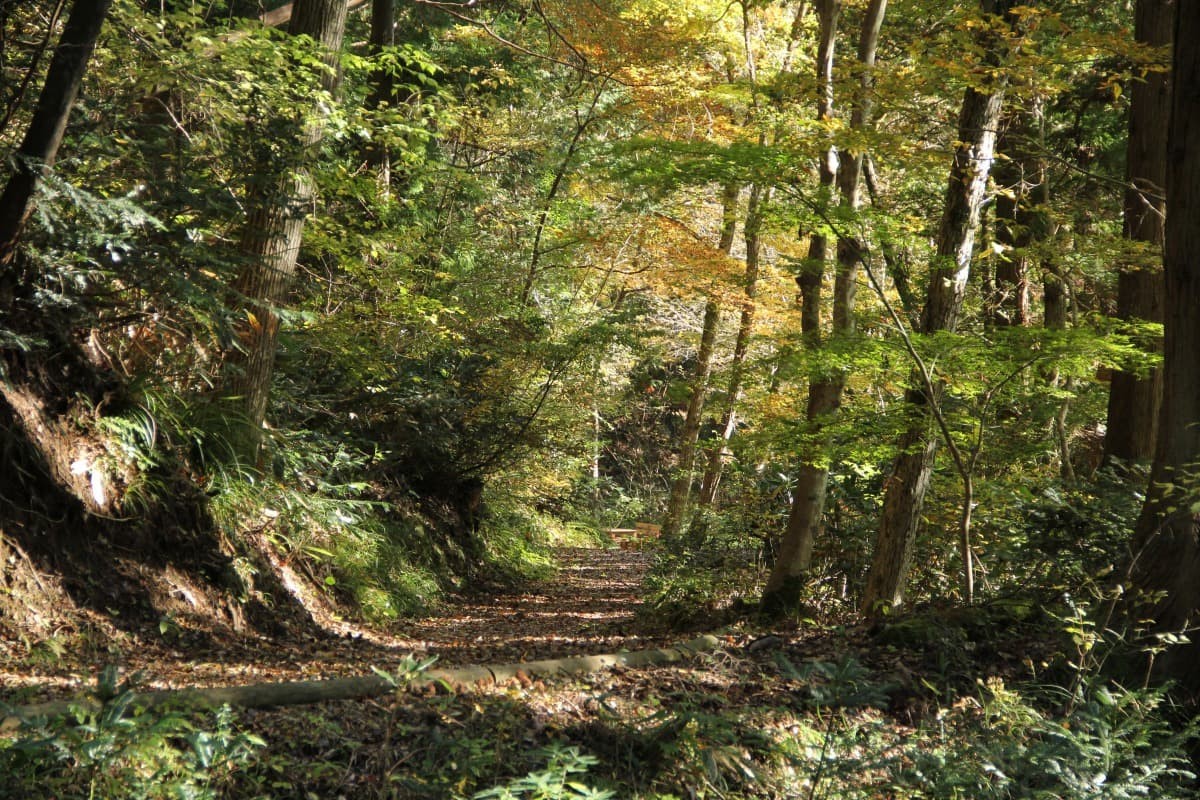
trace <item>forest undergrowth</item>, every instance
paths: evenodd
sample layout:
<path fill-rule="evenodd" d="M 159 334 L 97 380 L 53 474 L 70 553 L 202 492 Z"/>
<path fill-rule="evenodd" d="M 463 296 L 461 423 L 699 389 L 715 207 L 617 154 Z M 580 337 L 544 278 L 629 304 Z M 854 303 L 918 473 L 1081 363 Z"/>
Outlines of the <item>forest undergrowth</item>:
<path fill-rule="evenodd" d="M 1100 797 L 1191 797 L 1194 790 L 1188 756 L 1196 731 L 1177 722 L 1164 692 L 1115 684 L 1100 672 L 1101 659 L 1119 647 L 1112 631 L 1097 630 L 1084 608 L 1012 599 L 966 608 L 923 607 L 870 625 L 833 613 L 772 626 L 735 610 L 709 615 L 721 647 L 681 664 L 554 677 L 524 675 L 495 686 L 402 688 L 423 665 L 486 664 L 643 648 L 682 638 L 641 595 L 655 572 L 656 549 L 574 547 L 555 550 L 558 566 L 549 577 L 526 588 L 450 598 L 436 614 L 376 632 L 331 632 L 279 639 L 190 640 L 167 627 L 108 642 L 106 655 L 45 647 L 5 669 L 5 684 L 20 676 L 25 688 L 5 693 L 12 704 L 86 688 L 108 699 L 103 708 L 27 722 L 0 746 L 6 797 L 454 798 L 913 797 L 931 798 Z M 273 709 L 141 712 L 130 705 L 130 690 L 323 678 L 376 671 L 392 673 L 400 689 L 394 696 Z"/>

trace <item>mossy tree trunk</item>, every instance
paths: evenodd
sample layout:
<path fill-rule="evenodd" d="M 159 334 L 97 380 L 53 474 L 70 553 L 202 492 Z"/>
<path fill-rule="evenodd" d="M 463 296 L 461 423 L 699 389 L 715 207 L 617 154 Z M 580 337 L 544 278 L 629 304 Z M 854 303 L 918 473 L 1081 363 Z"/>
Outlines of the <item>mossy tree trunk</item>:
<path fill-rule="evenodd" d="M 324 126 L 318 109 L 311 108 L 312 117 L 295 140 L 283 149 L 289 155 L 280 164 L 259 164 L 266 174 L 258 175 L 246 198 L 247 216 L 240 247 L 247 261 L 233 283 L 244 320 L 239 335 L 242 347 L 231 356 L 231 375 L 225 393 L 236 400 L 236 411 L 243 429 L 237 448 L 253 463 L 257 461 L 262 427 L 265 420 L 275 362 L 279 325 L 278 308 L 282 305 L 296 268 L 305 221 L 314 201 L 314 189 L 306 165 L 307 157 L 323 136 Z M 296 0 L 287 31 L 293 36 L 308 35 L 316 43 L 329 70 L 322 78 L 322 89 L 334 93 L 341 79 L 337 65 L 343 38 L 347 11 L 347 0 Z"/>

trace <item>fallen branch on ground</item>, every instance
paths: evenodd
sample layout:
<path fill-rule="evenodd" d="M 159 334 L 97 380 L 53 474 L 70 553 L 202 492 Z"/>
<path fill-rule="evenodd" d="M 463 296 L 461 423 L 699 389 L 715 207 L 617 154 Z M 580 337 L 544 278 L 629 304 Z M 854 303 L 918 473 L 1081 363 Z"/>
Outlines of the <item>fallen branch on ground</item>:
<path fill-rule="evenodd" d="M 638 667 L 675 663 L 699 653 L 714 650 L 719 643 L 715 636 L 705 635 L 674 647 L 598 655 L 571 657 L 510 664 L 428 670 L 401 686 L 381 675 L 210 688 L 200 688 L 139 692 L 134 695 L 132 706 L 145 709 L 168 705 L 175 707 L 218 707 L 224 705 L 243 708 L 261 708 L 380 696 L 396 691 L 421 689 L 431 685 L 446 684 L 455 687 L 498 684 L 525 675 L 579 675 L 621 666 Z M 22 720 L 66 714 L 74 707 L 97 709 L 102 708 L 102 702 L 93 696 L 68 701 L 58 700 L 18 707 L 0 721 L 0 732 L 18 727 Z"/>

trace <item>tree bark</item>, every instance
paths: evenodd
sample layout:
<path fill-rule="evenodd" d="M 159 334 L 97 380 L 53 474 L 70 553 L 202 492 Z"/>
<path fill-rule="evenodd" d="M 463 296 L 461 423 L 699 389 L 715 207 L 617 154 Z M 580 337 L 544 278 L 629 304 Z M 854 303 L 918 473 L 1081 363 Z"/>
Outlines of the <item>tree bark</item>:
<path fill-rule="evenodd" d="M 36 191 L 47 170 L 53 166 L 84 75 L 112 0 L 75 0 L 49 66 L 41 94 L 22 143 L 14 155 L 15 169 L 0 197 L 0 311 L 9 311 L 22 282 L 17 261 L 17 254 L 27 222 L 33 210 Z"/>
<path fill-rule="evenodd" d="M 226 393 L 236 399 L 244 434 L 239 446 L 252 463 L 257 460 L 262 428 L 265 418 L 274 366 L 279 323 L 276 309 L 283 303 L 287 288 L 294 274 L 306 217 L 314 200 L 314 186 L 304 164 L 308 152 L 322 139 L 324 127 L 320 118 L 308 123 L 292 147 L 295 167 L 290 174 L 278 174 L 264 182 L 267 188 L 252 188 L 247 199 L 248 215 L 240 246 L 248 262 L 232 284 L 244 304 L 246 323 L 240 332 L 243 349 L 232 356 L 232 373 Z M 288 32 L 291 36 L 308 35 L 316 42 L 330 71 L 322 80 L 322 89 L 334 92 L 341 81 L 337 63 L 343 37 L 347 10 L 347 0 L 300 0 L 294 4 Z"/>
<path fill-rule="evenodd" d="M 1200 239 L 1200 3 L 1179 2 L 1176 9 L 1170 119 L 1167 158 L 1172 167 L 1165 175 L 1167 208 L 1171 210 L 1165 226 L 1164 379 L 1163 405 L 1149 491 L 1136 529 L 1132 584 L 1143 593 L 1138 618 L 1148 613 L 1159 630 L 1181 633 L 1194 625 L 1200 604 L 1200 518 L 1194 505 L 1200 486 Z M 1163 676 L 1176 678 L 1192 692 L 1200 688 L 1200 648 L 1194 643 L 1166 651 L 1158 666 Z"/>
<path fill-rule="evenodd" d="M 1033 151 L 1034 130 L 1041 111 L 1036 108 L 1028 111 L 1015 109 L 1004 125 L 996 150 L 1006 158 L 998 160 L 993 171 L 993 183 L 999 188 L 995 201 L 995 241 L 1004 248 L 994 259 L 994 296 L 985 300 L 990 324 L 999 327 L 1015 326 L 1022 327 L 1030 324 L 1029 248 L 1035 239 L 1034 199 L 1044 180 L 1037 153 Z"/>
<path fill-rule="evenodd" d="M 1125 191 L 1123 233 L 1129 240 L 1146 243 L 1146 257 L 1138 263 L 1123 265 L 1118 280 L 1117 316 L 1123 320 L 1163 321 L 1163 277 L 1159 266 L 1164 237 L 1164 189 L 1167 173 L 1167 134 L 1170 111 L 1169 74 L 1153 70 L 1132 84 L 1127 153 L 1127 187 Z M 1147 461 L 1153 456 L 1162 394 L 1162 376 L 1159 368 L 1143 372 L 1115 371 L 1110 390 L 1103 458 L 1105 463 Z M 1171 43 L 1174 0 L 1137 0 L 1134 37 L 1140 43 L 1160 48 Z"/>
<path fill-rule="evenodd" d="M 806 421 L 820 443 L 814 448 L 818 457 L 805 460 L 798 471 L 791 508 L 777 558 L 764 590 L 763 607 L 773 611 L 783 611 L 797 605 L 804 575 L 810 570 L 814 544 L 822 526 L 827 494 L 829 463 L 823 458 L 830 445 L 827 429 L 833 416 L 840 408 L 847 375 L 840 371 L 815 376 L 810 382 Z M 834 285 L 832 337 L 849 337 L 855 333 L 854 308 L 857 272 L 862 256 L 862 244 L 852 231 L 841 231 L 836 248 L 838 266 Z M 860 76 L 851 111 L 851 130 L 861 130 L 868 124 L 871 108 L 872 75 L 880 32 L 887 5 L 886 0 L 871 0 L 862 24 L 857 51 Z M 861 204 L 861 182 L 864 160 L 864 153 L 844 150 L 840 153 L 837 177 L 841 206 L 847 218 L 854 218 Z"/>
<path fill-rule="evenodd" d="M 808 254 L 796 279 L 801 295 L 801 327 L 807 346 L 820 346 L 820 314 L 821 298 L 828 247 L 827 237 L 819 230 L 810 234 Z M 819 36 L 816 64 L 817 78 L 817 122 L 829 121 L 832 117 L 834 96 L 833 71 L 837 24 L 841 8 L 839 0 L 817 0 L 815 7 L 818 18 Z M 830 145 L 823 153 L 818 166 L 819 180 L 822 197 L 828 197 L 836 178 L 838 159 L 836 147 Z"/>
<path fill-rule="evenodd" d="M 982 204 L 986 194 L 1004 91 L 1003 73 L 998 73 L 990 85 L 966 90 L 959 120 L 957 139 L 920 328 L 922 334 L 955 330 L 966 290 Z M 903 603 L 904 583 L 910 568 L 924 499 L 929 486 L 938 445 L 928 404 L 941 402 L 935 385 L 935 397 L 928 397 L 923 389 L 910 390 L 907 395 L 912 421 L 898 443 L 899 453 L 887 480 L 877 542 L 864 593 L 863 607 L 866 614 L 876 614 L 888 607 L 897 607 Z M 984 47 L 991 67 L 999 67 L 1001 45 L 985 33 Z M 1006 14 L 1012 0 L 983 0 L 982 7 L 985 14 Z"/>
<path fill-rule="evenodd" d="M 744 364 L 753 330 L 761 243 L 762 205 L 769 201 L 770 190 L 756 183 L 750 190 L 744 227 L 744 238 L 746 253 L 744 281 L 745 299 L 741 314 L 730 366 L 730 373 L 725 406 L 720 427 L 720 444 L 709 451 L 707 465 L 699 491 L 698 504 L 703 507 L 712 507 L 715 503 L 725 461 L 731 455 L 728 444 L 737 427 L 737 404 L 744 378 Z"/>
<path fill-rule="evenodd" d="M 387 49 L 395 45 L 395 25 L 396 0 L 373 0 L 372 5 L 370 36 L 370 53 L 377 57 Z M 381 189 L 385 196 L 390 192 L 391 178 L 391 153 L 387 145 L 374 139 L 367 147 L 367 162 L 376 171 Z M 372 77 L 374 85 L 368 103 L 373 110 L 396 102 L 394 81 L 391 71 L 386 69 L 378 69 Z"/>
<path fill-rule="evenodd" d="M 706 304 L 696 365 L 684 425 L 679 438 L 679 462 L 672 482 L 662 529 L 663 536 L 674 537 L 680 532 L 690 499 L 697 445 L 705 403 L 709 389 L 712 355 L 720 321 L 720 306 L 711 298 Z M 741 185 L 731 181 L 722 188 L 722 225 L 717 249 L 726 255 L 730 255 L 736 231 L 737 206 Z"/>

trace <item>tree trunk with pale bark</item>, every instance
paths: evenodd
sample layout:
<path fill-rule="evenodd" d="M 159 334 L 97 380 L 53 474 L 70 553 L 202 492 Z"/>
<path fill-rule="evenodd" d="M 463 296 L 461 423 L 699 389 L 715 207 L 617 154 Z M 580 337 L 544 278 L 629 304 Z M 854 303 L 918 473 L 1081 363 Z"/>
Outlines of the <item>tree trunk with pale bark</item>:
<path fill-rule="evenodd" d="M 965 295 L 982 205 L 986 195 L 1004 92 L 1002 72 L 987 85 L 966 90 L 959 119 L 958 134 L 920 328 L 923 334 L 955 330 Z M 939 441 L 928 405 L 941 399 L 935 382 L 934 397 L 928 397 L 923 388 L 911 389 L 906 393 L 911 421 L 898 443 L 899 454 L 885 483 L 880 528 L 864 594 L 863 607 L 868 615 L 903 604 L 904 586 L 911 565 L 924 499 L 930 483 Z M 983 0 L 982 7 L 985 14 L 1004 15 L 1012 4 L 1010 0 Z M 999 43 L 989 38 L 984 44 L 991 66 L 1000 66 Z"/>
<path fill-rule="evenodd" d="M 797 604 L 805 575 L 811 566 L 813 548 L 822 526 L 827 494 L 829 466 L 818 451 L 803 462 L 798 470 L 791 508 L 777 558 L 764 590 L 763 606 L 771 612 L 783 612 Z M 834 285 L 832 337 L 852 336 L 855 330 L 854 307 L 858 268 L 862 258 L 862 245 L 853 231 L 841 231 L 836 246 L 837 270 Z M 857 58 L 861 72 L 856 96 L 852 105 L 851 130 L 862 130 L 868 123 L 871 105 L 872 72 L 881 26 L 886 10 L 886 0 L 872 0 L 863 21 L 858 44 Z M 825 430 L 840 407 L 846 380 L 843 370 L 815 376 L 810 382 L 806 421 L 817 434 L 819 452 L 827 450 L 829 443 Z M 837 177 L 841 206 L 851 220 L 861 205 L 861 180 L 865 155 L 847 150 L 840 153 Z M 809 341 L 814 344 L 818 342 L 815 334 Z"/>
<path fill-rule="evenodd" d="M 246 200 L 248 212 L 240 248 L 247 261 L 233 284 L 243 318 L 240 332 L 241 348 L 231 356 L 231 375 L 225 393 L 236 401 L 235 409 L 243 432 L 238 447 L 252 463 L 257 462 L 262 426 L 265 420 L 274 368 L 279 326 L 278 308 L 282 305 L 296 268 L 305 221 L 315 199 L 312 181 L 304 165 L 306 154 L 321 141 L 324 127 L 317 108 L 313 109 L 314 117 L 288 148 L 292 169 L 264 180 L 261 186 L 252 187 Z M 333 93 L 341 80 L 337 64 L 343 38 L 347 11 L 347 0 L 298 0 L 294 5 L 288 29 L 291 36 L 308 35 L 322 51 L 322 60 L 331 70 L 322 79 L 322 89 Z"/>

